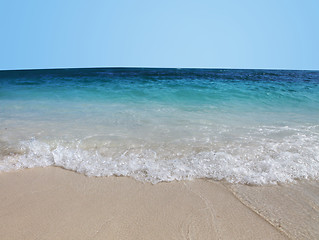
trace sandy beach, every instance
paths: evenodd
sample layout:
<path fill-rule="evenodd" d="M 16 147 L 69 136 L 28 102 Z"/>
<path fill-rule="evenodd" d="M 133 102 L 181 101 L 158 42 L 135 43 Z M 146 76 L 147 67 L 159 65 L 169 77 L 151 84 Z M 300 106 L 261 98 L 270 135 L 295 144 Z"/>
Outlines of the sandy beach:
<path fill-rule="evenodd" d="M 319 217 L 318 188 L 317 183 L 299 183 L 294 185 L 261 187 L 231 184 L 206 180 L 185 181 L 155 184 L 143 183 L 127 177 L 89 177 L 59 168 L 53 167 L 24 170 L 0 174 L 0 239 L 315 239 L 319 237 L 318 228 Z M 309 195 L 304 195 L 306 187 Z"/>
<path fill-rule="evenodd" d="M 0 13 L 2 35 L 0 42 L 2 48 L 0 62 L 0 240 L 242 240 L 319 240 L 319 34 L 317 30 L 319 19 L 319 1 L 104 1 L 1 1 Z"/>

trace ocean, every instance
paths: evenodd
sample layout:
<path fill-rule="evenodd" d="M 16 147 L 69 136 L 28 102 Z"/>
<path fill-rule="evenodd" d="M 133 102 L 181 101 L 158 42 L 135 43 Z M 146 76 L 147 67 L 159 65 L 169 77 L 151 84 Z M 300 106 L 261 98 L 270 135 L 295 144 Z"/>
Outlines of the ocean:
<path fill-rule="evenodd" d="M 294 181 L 298 179 L 319 179 L 319 71 L 257 70 L 203 69 L 119 68 L 92 68 L 88 69 L 63 69 L 0 71 L 0 172 L 36 167 L 57 166 L 91 176 L 129 176 L 141 181 L 156 183 L 163 181 L 184 180 L 202 178 L 238 183 L 263 185 Z"/>

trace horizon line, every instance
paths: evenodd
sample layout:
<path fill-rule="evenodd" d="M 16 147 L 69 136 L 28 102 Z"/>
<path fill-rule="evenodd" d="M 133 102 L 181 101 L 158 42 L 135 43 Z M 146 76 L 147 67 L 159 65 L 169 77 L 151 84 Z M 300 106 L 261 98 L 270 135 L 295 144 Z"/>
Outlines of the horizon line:
<path fill-rule="evenodd" d="M 160 69 L 197 69 L 218 70 L 264 70 L 285 71 L 319 71 L 319 69 L 301 69 L 279 68 L 242 68 L 220 67 L 170 67 L 148 66 L 92 66 L 90 67 L 63 67 L 41 68 L 28 68 L 6 69 L 0 69 L 0 72 L 9 71 L 26 71 L 47 70 L 57 70 L 88 69 L 124 69 L 131 68 Z"/>

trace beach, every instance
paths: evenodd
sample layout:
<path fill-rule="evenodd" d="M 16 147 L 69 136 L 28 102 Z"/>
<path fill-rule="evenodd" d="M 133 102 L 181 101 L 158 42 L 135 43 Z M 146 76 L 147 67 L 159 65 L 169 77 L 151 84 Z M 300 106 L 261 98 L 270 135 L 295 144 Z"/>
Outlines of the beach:
<path fill-rule="evenodd" d="M 220 183 L 203 181 L 199 180 L 156 184 L 142 183 L 127 177 L 120 177 L 92 178 L 57 168 L 51 168 L 25 170 L 13 173 L 1 174 L 1 194 L 1 239 L 235 239 L 264 239 L 270 236 L 274 239 L 285 239 L 284 235 L 240 202 Z"/>
<path fill-rule="evenodd" d="M 111 68 L 93 68 L 89 69 L 51 69 L 20 71 L 0 71 L 0 239 L 319 239 L 319 94 L 319 71 L 209 69 Z"/>
<path fill-rule="evenodd" d="M 288 195 L 296 193 L 302 184 L 279 186 L 258 187 L 241 185 L 237 185 L 201 179 L 196 180 L 154 184 L 140 182 L 128 177 L 89 177 L 56 167 L 30 169 L 0 174 L 0 190 L 1 194 L 0 205 L 0 239 L 7 239 L 314 239 L 318 238 L 318 199 L 313 203 L 309 197 L 305 200 L 300 194 L 295 196 L 293 201 Z M 318 194 L 318 185 L 313 185 L 312 194 Z M 310 215 L 304 211 L 308 207 L 314 207 Z M 262 198 L 267 205 L 259 202 Z"/>
<path fill-rule="evenodd" d="M 0 114 L 0 240 L 260 240 L 319 240 L 319 31 L 319 1 L 109 1 L 1 1 Z"/>

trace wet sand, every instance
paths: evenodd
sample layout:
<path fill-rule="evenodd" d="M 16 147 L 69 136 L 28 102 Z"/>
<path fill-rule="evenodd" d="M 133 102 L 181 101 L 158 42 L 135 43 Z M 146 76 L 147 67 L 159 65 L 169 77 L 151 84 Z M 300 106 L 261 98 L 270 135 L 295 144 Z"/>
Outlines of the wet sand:
<path fill-rule="evenodd" d="M 307 181 L 299 181 L 293 184 L 282 184 L 270 186 L 263 186 L 229 185 L 229 187 L 234 194 L 247 206 L 256 212 L 257 214 L 266 219 L 274 226 L 282 231 L 292 239 L 319 239 L 319 183 L 316 181 Z"/>
<path fill-rule="evenodd" d="M 199 180 L 152 184 L 139 182 L 131 178 L 125 177 L 89 177 L 59 168 L 53 167 L 38 168 L 0 174 L 0 239 L 290 239 L 315 239 L 319 237 L 318 198 L 319 189 L 317 183 L 299 183 L 294 185 L 257 187 L 231 184 L 206 180 Z M 306 196 L 304 190 L 305 186 L 308 190 Z"/>

